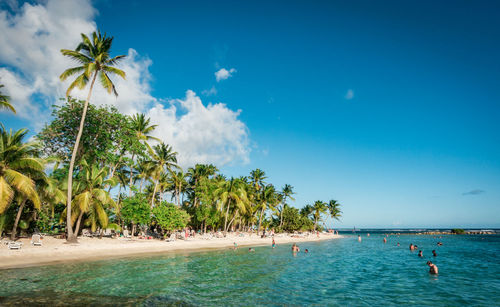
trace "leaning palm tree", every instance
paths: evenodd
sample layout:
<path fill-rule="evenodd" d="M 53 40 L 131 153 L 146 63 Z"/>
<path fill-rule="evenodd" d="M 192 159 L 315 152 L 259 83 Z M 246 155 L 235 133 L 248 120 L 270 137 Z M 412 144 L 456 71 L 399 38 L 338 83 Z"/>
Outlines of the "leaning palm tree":
<path fill-rule="evenodd" d="M 12 111 L 15 115 L 16 111 L 15 108 L 11 105 L 10 100 L 10 96 L 2 94 L 1 89 L 0 91 L 0 109 L 8 109 Z M 5 86 L 1 84 L 0 85 L 0 89 L 3 87 Z"/>
<path fill-rule="evenodd" d="M 341 216 L 342 211 L 340 209 L 340 204 L 335 200 L 330 200 L 328 204 L 327 205 L 330 215 L 332 218 L 333 219 L 339 220 Z"/>
<path fill-rule="evenodd" d="M 247 194 L 244 183 L 240 179 L 236 179 L 232 178 L 229 180 L 225 180 L 220 182 L 218 186 L 214 192 L 220 206 L 221 213 L 225 211 L 224 220 L 224 234 L 226 234 L 232 221 L 228 222 L 228 218 L 230 209 L 233 209 L 233 220 L 238 214 L 238 212 L 245 213 L 248 206 L 248 201 Z"/>
<path fill-rule="evenodd" d="M 71 92 L 74 88 L 84 89 L 90 81 L 89 91 L 84 105 L 79 128 L 72 154 L 69 167 L 68 180 L 67 203 L 67 220 L 68 242 L 77 242 L 76 235 L 73 234 L 71 220 L 72 186 L 73 172 L 76 156 L 83 131 L 87 109 L 95 82 L 98 76 L 101 84 L 108 92 L 117 96 L 118 94 L 114 85 L 110 78 L 110 75 L 117 75 L 125 79 L 125 72 L 113 66 L 126 56 L 121 55 L 111 58 L 110 53 L 113 37 L 107 37 L 105 33 L 103 36 L 100 32 L 94 32 L 91 39 L 82 33 L 82 42 L 77 46 L 75 50 L 62 49 L 61 53 L 82 65 L 65 70 L 59 78 L 63 81 L 74 75 L 79 74 L 67 89 L 66 95 L 69 97 Z"/>

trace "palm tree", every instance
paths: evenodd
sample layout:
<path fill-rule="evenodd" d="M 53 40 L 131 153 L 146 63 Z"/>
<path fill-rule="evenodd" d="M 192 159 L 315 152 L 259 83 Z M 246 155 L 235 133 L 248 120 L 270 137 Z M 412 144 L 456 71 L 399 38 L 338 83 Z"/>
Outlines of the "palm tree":
<path fill-rule="evenodd" d="M 259 191 L 262 185 L 264 185 L 264 180 L 268 178 L 265 176 L 265 172 L 259 169 L 255 169 L 250 172 L 250 174 L 249 178 L 253 185 L 256 190 Z"/>
<path fill-rule="evenodd" d="M 187 186 L 186 175 L 181 169 L 180 171 L 176 172 L 172 172 L 171 176 L 169 176 L 169 180 L 168 181 L 170 189 L 173 193 L 172 194 L 176 199 L 177 206 L 180 207 L 181 203 L 181 195 L 186 186 Z"/>
<path fill-rule="evenodd" d="M 316 230 L 317 225 L 318 221 L 320 221 L 322 212 L 323 213 L 326 213 L 327 209 L 327 204 L 324 202 L 319 200 L 314 203 L 313 208 L 314 226 L 314 230 Z"/>
<path fill-rule="evenodd" d="M 106 34 L 102 35 L 99 31 L 92 34 L 92 40 L 82 33 L 82 42 L 77 46 L 75 50 L 62 49 L 61 53 L 82 65 L 65 70 L 59 78 L 63 81 L 76 74 L 81 74 L 70 84 L 65 95 L 69 97 L 72 90 L 76 87 L 80 89 L 85 88 L 91 79 L 88 95 L 84 105 L 79 128 L 72 154 L 69 167 L 68 180 L 67 205 L 67 220 L 68 242 L 77 242 L 76 235 L 73 234 L 71 220 L 72 186 L 73 172 L 76 156 L 83 131 L 84 124 L 89 102 L 96 79 L 98 76 L 102 86 L 106 89 L 108 93 L 113 93 L 116 97 L 118 94 L 114 85 L 109 76 L 115 74 L 125 79 L 125 72 L 113 66 L 126 56 L 122 55 L 110 58 L 110 50 L 112 45 L 113 37 L 107 37 Z"/>
<path fill-rule="evenodd" d="M 96 165 L 89 166 L 86 161 L 82 160 L 81 164 L 82 168 L 81 176 L 76 178 L 75 187 L 77 194 L 72 201 L 72 205 L 74 208 L 72 220 L 78 219 L 74 231 L 75 235 L 78 235 L 82 218 L 86 212 L 90 218 L 92 231 L 95 231 L 97 226 L 98 221 L 102 228 L 107 227 L 108 221 L 108 217 L 105 210 L 106 206 L 116 206 L 116 204 L 104 187 L 115 183 L 113 178 L 105 179 L 108 175 L 108 171 L 107 168 L 100 168 Z"/>
<path fill-rule="evenodd" d="M 330 215 L 333 219 L 339 220 L 341 216 L 342 211 L 340 209 L 340 204 L 335 200 L 330 200 L 328 204 L 327 205 Z"/>
<path fill-rule="evenodd" d="M 167 170 L 171 173 L 173 172 L 172 168 L 179 168 L 177 164 L 177 152 L 172 151 L 172 147 L 163 143 L 153 146 L 153 148 L 149 148 L 150 159 L 145 162 L 152 168 L 150 168 L 154 183 L 153 195 L 151 199 L 151 207 L 153 207 L 158 184 L 162 173 Z"/>
<path fill-rule="evenodd" d="M 11 105 L 10 100 L 10 96 L 2 94 L 1 90 L 0 91 L 0 109 L 7 109 L 11 110 L 15 115 L 16 113 L 16 112 L 15 108 Z M 0 89 L 5 85 L 1 84 L 0 84 Z"/>
<path fill-rule="evenodd" d="M 246 190 L 244 185 L 240 179 L 231 178 L 229 181 L 225 180 L 220 182 L 218 187 L 214 192 L 219 202 L 220 206 L 220 209 L 223 213 L 225 210 L 224 221 L 224 232 L 226 236 L 229 227 L 232 221 L 228 222 L 228 218 L 230 209 L 234 208 L 233 221 L 240 210 L 243 214 L 246 212 L 246 207 L 248 202 Z"/>
<path fill-rule="evenodd" d="M 6 210 L 15 196 L 16 202 L 19 206 L 10 239 L 14 240 L 16 236 L 16 232 L 18 223 L 25 205 L 28 199 L 31 201 L 36 209 L 40 209 L 41 204 L 34 180 L 37 179 L 45 180 L 44 168 L 46 164 L 44 160 L 38 157 L 38 144 L 33 142 L 23 143 L 24 138 L 28 132 L 25 128 L 14 132 L 11 130 L 7 131 L 4 126 L 0 122 L 0 214 Z"/>
<path fill-rule="evenodd" d="M 11 130 L 7 131 L 4 126 L 0 122 L 0 214 L 4 212 L 10 204 L 16 193 L 27 199 L 31 200 L 36 208 L 40 208 L 40 200 L 35 188 L 34 182 L 32 178 L 43 175 L 45 163 L 43 159 L 37 158 L 37 144 L 33 142 L 23 143 L 24 138 L 28 132 L 25 128 L 14 132 Z"/>
<path fill-rule="evenodd" d="M 150 135 L 150 134 L 158 125 L 150 125 L 150 118 L 147 118 L 143 113 L 137 113 L 139 114 L 134 114 L 131 118 L 132 129 L 135 133 L 137 140 L 142 141 L 155 140 L 161 142 L 161 140 L 157 138 Z M 133 174 L 132 170 L 135 156 L 135 152 L 132 153 L 131 161 L 132 165 L 130 167 L 129 190 L 129 198 L 131 195 L 132 189 L 131 189 L 133 182 Z M 148 147 L 147 143 L 145 143 Z"/>
<path fill-rule="evenodd" d="M 192 193 L 193 203 L 193 207 L 197 208 L 198 204 L 198 197 L 196 191 L 198 184 L 202 178 L 207 178 L 214 175 L 218 170 L 214 165 L 210 164 L 206 165 L 207 164 L 196 164 L 194 168 L 188 168 L 187 175 L 189 176 Z"/>
<path fill-rule="evenodd" d="M 287 197 L 288 198 L 292 200 L 296 200 L 290 195 L 296 194 L 293 191 L 293 186 L 289 185 L 290 184 L 285 184 L 285 185 L 282 189 L 281 193 L 282 197 L 282 204 L 283 204 L 280 211 L 280 227 L 282 226 L 283 222 L 283 211 L 286 204 Z"/>
<path fill-rule="evenodd" d="M 269 207 L 274 207 L 278 200 L 279 199 L 275 189 L 273 185 L 269 184 L 262 189 L 260 200 L 260 211 L 258 225 L 257 234 L 259 234 L 263 217 L 266 217 L 264 216 L 265 210 Z"/>

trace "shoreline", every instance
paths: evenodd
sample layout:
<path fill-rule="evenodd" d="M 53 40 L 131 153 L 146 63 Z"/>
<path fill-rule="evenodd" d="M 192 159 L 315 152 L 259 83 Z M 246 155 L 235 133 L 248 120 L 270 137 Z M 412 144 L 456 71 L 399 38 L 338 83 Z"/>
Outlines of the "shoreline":
<path fill-rule="evenodd" d="M 256 235 L 247 235 L 241 237 L 230 234 L 225 238 L 216 238 L 208 240 L 200 238 L 191 238 L 187 240 L 177 240 L 173 242 L 166 242 L 162 240 L 157 240 L 114 238 L 95 238 L 79 237 L 79 244 L 66 244 L 64 239 L 57 239 L 50 237 L 44 237 L 42 246 L 32 246 L 29 239 L 21 239 L 16 242 L 23 242 L 21 250 L 9 250 L 6 244 L 2 244 L 0 248 L 0 270 L 67 263 L 93 261 L 152 255 L 188 253 L 220 250 L 233 247 L 235 241 L 239 247 L 264 246 L 271 246 L 272 238 L 262 238 Z M 310 235 L 306 237 L 293 237 L 285 235 L 275 236 L 276 245 L 295 243 L 323 241 L 341 238 L 343 236 L 322 233 L 319 238 L 315 235 Z"/>

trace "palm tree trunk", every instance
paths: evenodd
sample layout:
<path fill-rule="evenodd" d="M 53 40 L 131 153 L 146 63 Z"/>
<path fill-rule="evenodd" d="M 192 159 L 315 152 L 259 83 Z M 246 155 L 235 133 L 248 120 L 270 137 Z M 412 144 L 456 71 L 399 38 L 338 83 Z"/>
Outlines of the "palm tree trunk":
<path fill-rule="evenodd" d="M 140 188 L 139 192 L 142 193 L 142 190 L 145 179 L 143 177 L 141 180 Z"/>
<path fill-rule="evenodd" d="M 97 76 L 97 72 L 95 72 L 92 80 L 87 98 L 85 102 L 78 132 L 77 137 L 75 142 L 69 167 L 68 178 L 67 204 L 67 216 L 66 220 L 67 224 L 66 226 L 67 232 L 67 239 L 66 239 L 68 243 L 76 243 L 77 239 L 73 232 L 71 220 L 71 214 L 72 192 L 73 171 L 80 140 L 82 135 L 87 111 L 89 102 L 94 84 Z"/>
<path fill-rule="evenodd" d="M 263 213 L 265 208 L 263 205 L 259 218 L 259 220 L 257 234 L 258 235 L 260 234 L 261 224 Z"/>
<path fill-rule="evenodd" d="M 230 205 L 230 201 L 229 199 L 227 206 L 227 208 L 224 221 L 224 236 L 226 235 L 227 231 L 227 220 L 229 212 Z"/>
<path fill-rule="evenodd" d="M 84 212 L 82 212 L 84 211 L 80 212 L 77 222 L 75 229 L 75 236 L 77 237 L 79 233 L 80 229 L 81 222 Z"/>
<path fill-rule="evenodd" d="M 15 221 L 11 234 L 11 240 L 15 240 L 17 231 L 17 227 L 23 210 L 27 200 L 27 198 L 25 198 L 21 203 L 17 213 Z"/>
<path fill-rule="evenodd" d="M 131 197 L 132 190 L 131 190 L 133 178 L 132 170 L 132 166 L 130 166 L 130 171 L 129 188 L 129 197 Z M 133 165 L 134 157 L 135 157 L 135 153 L 133 153 L 132 156 L 132 163 Z"/>
<path fill-rule="evenodd" d="M 280 213 L 280 228 L 282 227 L 283 223 L 283 212 L 285 208 L 284 206 L 286 205 L 283 205 Z"/>
<path fill-rule="evenodd" d="M 227 224 L 227 229 L 225 230 L 226 234 L 229 229 L 231 225 L 235 219 L 238 213 L 238 211 L 237 209 L 233 217 L 230 221 L 228 225 Z"/>
<path fill-rule="evenodd" d="M 157 188 L 158 182 L 157 180 L 155 183 L 155 185 L 151 201 L 151 208 L 153 207 L 154 203 L 155 196 Z"/>

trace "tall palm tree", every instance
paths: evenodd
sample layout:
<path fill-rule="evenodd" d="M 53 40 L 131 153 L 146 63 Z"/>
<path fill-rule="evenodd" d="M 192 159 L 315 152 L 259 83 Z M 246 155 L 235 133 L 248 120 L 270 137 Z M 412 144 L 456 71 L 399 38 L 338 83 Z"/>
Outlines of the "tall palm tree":
<path fill-rule="evenodd" d="M 137 140 L 142 141 L 155 140 L 161 143 L 161 140 L 157 138 L 150 135 L 150 134 L 158 125 L 150 125 L 150 118 L 147 118 L 143 113 L 137 113 L 139 114 L 134 114 L 131 118 L 132 129 L 135 133 Z M 133 174 L 132 170 L 135 156 L 135 152 L 132 153 L 131 161 L 129 183 L 129 197 L 131 196 L 133 180 Z M 147 143 L 145 143 L 148 147 Z"/>
<path fill-rule="evenodd" d="M 327 204 L 324 202 L 319 200 L 314 203 L 313 208 L 314 226 L 315 231 L 317 226 L 318 221 L 320 221 L 322 212 L 323 213 L 326 213 L 327 209 Z"/>
<path fill-rule="evenodd" d="M 198 184 L 202 178 L 207 178 L 214 175 L 218 170 L 214 165 L 210 164 L 196 164 L 194 168 L 192 167 L 188 169 L 187 174 L 190 179 L 190 184 L 192 192 L 193 206 L 195 209 L 198 205 L 198 196 L 196 192 L 196 187 L 197 189 Z"/>
<path fill-rule="evenodd" d="M 80 89 L 85 88 L 90 80 L 90 88 L 84 105 L 79 128 L 72 154 L 69 167 L 68 180 L 67 203 L 67 229 L 68 233 L 67 242 L 77 242 L 76 235 L 73 234 L 71 220 L 72 186 L 73 172 L 76 156 L 83 131 L 84 124 L 89 102 L 95 82 L 98 76 L 101 84 L 110 94 L 118 95 L 114 85 L 109 76 L 115 74 L 125 79 L 125 72 L 115 67 L 118 62 L 125 57 L 124 54 L 110 58 L 110 50 L 112 45 L 113 37 L 107 37 L 106 34 L 102 35 L 99 31 L 92 33 L 92 39 L 81 33 L 82 41 L 74 50 L 62 49 L 61 53 L 82 65 L 65 70 L 59 78 L 63 81 L 74 75 L 79 74 L 67 89 L 66 95 L 69 97 L 72 90 L 76 87 Z"/>
<path fill-rule="evenodd" d="M 0 91 L 0 109 L 8 109 L 12 111 L 15 115 L 16 112 L 15 108 L 11 105 L 10 100 L 10 96 L 2 94 L 1 89 Z M 0 89 L 3 88 L 5 86 L 2 84 L 0 84 Z"/>
<path fill-rule="evenodd" d="M 254 187 L 258 192 L 261 188 L 263 184 L 264 186 L 264 180 L 268 178 L 265 176 L 265 172 L 259 169 L 255 169 L 250 172 L 249 180 L 251 181 L 254 186 Z"/>
<path fill-rule="evenodd" d="M 290 200 L 295 200 L 291 195 L 295 194 L 293 191 L 293 186 L 289 185 L 290 184 L 285 184 L 285 185 L 282 189 L 281 193 L 282 197 L 282 206 L 280 212 L 280 227 L 282 226 L 283 222 L 283 213 L 287 198 L 292 199 Z"/>
<path fill-rule="evenodd" d="M 146 163 L 149 164 L 154 183 L 153 195 L 151 199 L 151 207 L 153 207 L 158 184 L 162 173 L 167 170 L 171 173 L 173 172 L 172 168 L 180 168 L 177 164 L 177 152 L 172 151 L 172 147 L 163 143 L 153 146 L 153 148 L 148 148 L 150 156 Z"/>
<path fill-rule="evenodd" d="M 268 207 L 274 207 L 278 200 L 279 199 L 275 189 L 273 185 L 271 184 L 265 186 L 262 190 L 260 200 L 260 212 L 259 216 L 257 234 L 259 234 L 263 217 L 265 217 L 265 212 Z"/>
<path fill-rule="evenodd" d="M 181 170 L 177 172 L 173 171 L 170 177 L 169 175 L 169 179 L 168 181 L 170 189 L 173 193 L 172 194 L 176 199 L 177 206 L 180 207 L 181 203 L 181 195 L 187 186 L 186 175 L 182 170 Z"/>
<path fill-rule="evenodd" d="M 340 204 L 335 200 L 330 200 L 328 204 L 327 205 L 328 210 L 332 219 L 334 219 L 339 220 L 341 216 L 342 211 L 340 209 Z"/>

